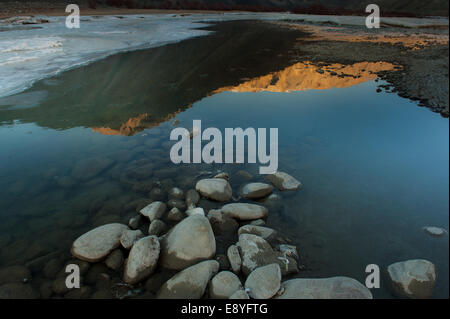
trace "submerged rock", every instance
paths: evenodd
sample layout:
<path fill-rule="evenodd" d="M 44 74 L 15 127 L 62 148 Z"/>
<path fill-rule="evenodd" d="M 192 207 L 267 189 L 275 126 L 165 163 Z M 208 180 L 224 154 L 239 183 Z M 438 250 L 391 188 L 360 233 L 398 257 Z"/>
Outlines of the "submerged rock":
<path fill-rule="evenodd" d="M 0 270 L 0 285 L 8 283 L 18 282 L 23 283 L 28 281 L 32 279 L 31 273 L 30 271 L 27 267 L 18 265 L 16 266 L 11 266 L 1 269 Z"/>
<path fill-rule="evenodd" d="M 133 246 L 131 250 L 125 266 L 124 277 L 124 281 L 130 284 L 134 284 L 140 281 L 150 275 L 156 268 L 160 252 L 160 245 L 157 236 L 149 236 L 139 239 Z"/>
<path fill-rule="evenodd" d="M 209 290 L 210 298 L 215 299 L 227 299 L 231 296 L 237 291 L 243 289 L 241 282 L 237 276 L 233 273 L 229 271 L 221 271 L 212 278 L 209 285 Z"/>
<path fill-rule="evenodd" d="M 395 294 L 401 297 L 405 297 L 415 299 L 422 299 L 431 298 L 432 296 L 436 278 L 436 272 L 434 264 L 426 260 L 420 259 L 409 260 L 392 264 L 387 268 L 388 279 Z"/>
<path fill-rule="evenodd" d="M 292 191 L 300 189 L 302 186 L 301 182 L 296 179 L 290 175 L 286 173 L 278 171 L 278 172 L 266 176 L 266 179 L 269 181 L 276 187 L 281 191 Z"/>
<path fill-rule="evenodd" d="M 122 252 L 120 249 L 116 249 L 106 258 L 105 263 L 108 268 L 112 269 L 117 271 L 122 265 L 124 260 L 124 257 Z"/>
<path fill-rule="evenodd" d="M 74 167 L 72 171 L 72 177 L 79 180 L 83 181 L 87 181 L 95 177 L 106 169 L 113 164 L 113 161 L 107 158 L 101 157 L 91 158 L 83 159 L 77 162 Z"/>
<path fill-rule="evenodd" d="M 423 227 L 423 230 L 429 234 L 433 236 L 440 237 L 444 236 L 447 232 L 445 229 L 437 227 L 431 226 L 425 226 L 427 227 Z"/>
<path fill-rule="evenodd" d="M 217 174 L 213 177 L 216 178 L 220 178 L 228 181 L 229 179 L 229 175 L 226 173 L 224 172 L 222 172 Z"/>
<path fill-rule="evenodd" d="M 249 199 L 257 199 L 264 198 L 268 196 L 273 192 L 273 188 L 271 185 L 264 183 L 251 183 L 244 185 L 241 192 L 243 197 Z"/>
<path fill-rule="evenodd" d="M 369 289 L 354 279 L 346 277 L 330 277 L 332 278 L 309 279 L 304 278 L 298 279 L 294 279 L 283 282 L 281 286 L 284 290 L 280 295 L 275 297 L 277 299 L 373 299 L 372 295 Z"/>
<path fill-rule="evenodd" d="M 30 284 L 18 283 L 8 283 L 0 286 L 0 299 L 36 299 L 40 297 L 40 295 Z"/>
<path fill-rule="evenodd" d="M 161 259 L 161 265 L 166 268 L 179 270 L 192 265 L 202 260 L 209 259 L 215 255 L 216 247 L 215 237 L 210 224 L 206 217 L 199 215 L 193 215 L 186 218 L 176 225 L 172 229 L 162 240 Z"/>
<path fill-rule="evenodd" d="M 184 197 L 184 191 L 177 187 L 174 187 L 170 189 L 168 193 L 169 199 L 183 199 Z"/>
<path fill-rule="evenodd" d="M 162 202 L 158 201 L 156 201 L 139 210 L 142 215 L 147 217 L 150 221 L 151 222 L 156 219 L 161 219 L 165 212 L 167 208 L 166 204 Z"/>
<path fill-rule="evenodd" d="M 219 266 L 219 262 L 212 260 L 207 260 L 189 267 L 178 273 L 166 282 L 160 289 L 157 295 L 157 298 L 164 299 L 200 299 L 203 295 L 210 279 L 218 272 Z"/>
<path fill-rule="evenodd" d="M 225 216 L 220 210 L 216 210 L 212 209 L 213 210 L 210 210 L 207 217 L 213 229 L 215 235 L 221 235 L 227 233 L 233 233 L 238 229 L 239 225 L 234 219 L 228 216 Z"/>
<path fill-rule="evenodd" d="M 248 277 L 245 283 L 245 287 L 249 292 L 250 297 L 254 299 L 268 299 L 273 297 L 277 293 L 280 288 L 281 277 L 281 273 L 280 268 L 278 264 L 270 264 L 265 266 L 259 267 L 252 271 Z"/>
<path fill-rule="evenodd" d="M 82 260 L 90 262 L 98 262 L 105 258 L 109 253 L 120 245 L 120 239 L 123 232 L 129 229 L 126 225 L 115 223 L 109 224 L 98 227 L 84 234 L 76 239 L 73 244 L 71 251 L 74 256 Z"/>
<path fill-rule="evenodd" d="M 198 203 L 200 199 L 200 196 L 198 192 L 194 189 L 191 189 L 187 191 L 186 196 L 186 203 L 187 207 L 189 207 L 196 206 Z"/>
<path fill-rule="evenodd" d="M 230 200 L 232 196 L 232 191 L 231 187 L 227 181 L 223 179 L 219 178 L 211 178 L 209 179 L 203 179 L 197 182 L 196 189 L 201 195 L 205 197 L 216 201 L 223 202 Z"/>
<path fill-rule="evenodd" d="M 149 227 L 148 232 L 149 235 L 153 235 L 158 236 L 165 231 L 166 227 L 166 224 L 162 221 L 158 219 L 152 221 Z"/>
<path fill-rule="evenodd" d="M 223 206 L 221 210 L 223 214 L 236 219 L 244 221 L 249 220 L 253 220 L 257 219 L 266 218 L 268 214 L 268 209 L 263 206 L 255 204 L 241 203 L 230 203 L 232 204 L 227 204 Z"/>
<path fill-rule="evenodd" d="M 169 211 L 167 216 L 167 220 L 171 222 L 178 222 L 184 219 L 184 215 L 183 214 L 178 208 L 174 207 Z"/>

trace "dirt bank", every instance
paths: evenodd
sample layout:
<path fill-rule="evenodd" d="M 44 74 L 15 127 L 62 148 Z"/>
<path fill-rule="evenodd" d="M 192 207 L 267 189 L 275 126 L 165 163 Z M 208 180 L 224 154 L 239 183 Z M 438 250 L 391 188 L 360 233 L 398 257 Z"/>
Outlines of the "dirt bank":
<path fill-rule="evenodd" d="M 327 65 L 338 63 L 348 65 L 363 62 L 386 62 L 394 64 L 397 68 L 376 72 L 380 77 L 388 82 L 388 85 L 381 88 L 396 93 L 400 96 L 418 101 L 418 106 L 425 106 L 445 117 L 449 116 L 449 97 L 448 93 L 449 79 L 448 73 L 449 65 L 448 29 L 436 28 L 419 29 L 415 28 L 401 28 L 386 26 L 379 29 L 368 29 L 364 27 L 350 26 L 326 26 L 310 25 L 289 21 L 282 22 L 272 22 L 276 25 L 288 26 L 294 29 L 298 29 L 309 33 L 308 37 L 297 40 L 297 47 L 299 51 L 299 60 L 311 62 L 323 68 L 317 72 L 335 72 L 327 69 Z"/>

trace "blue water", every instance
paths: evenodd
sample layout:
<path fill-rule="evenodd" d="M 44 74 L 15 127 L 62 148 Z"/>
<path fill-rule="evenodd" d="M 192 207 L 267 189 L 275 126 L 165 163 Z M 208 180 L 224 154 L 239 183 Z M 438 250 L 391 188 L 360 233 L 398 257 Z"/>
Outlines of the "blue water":
<path fill-rule="evenodd" d="M 101 135 L 88 127 L 54 129 L 37 125 L 32 120 L 4 123 L 0 110 L 0 186 L 1 219 L 0 234 L 5 243 L 0 254 L 0 265 L 23 264 L 42 255 L 61 250 L 65 256 L 74 238 L 103 220 L 127 222 L 133 212 L 101 209 L 99 213 L 93 212 L 92 203 L 100 199 L 103 207 L 113 204 L 121 208 L 133 200 L 147 195 L 124 186 L 120 173 L 128 168 L 153 163 L 156 171 L 170 168 L 170 172 L 162 177 L 150 177 L 152 181 L 161 178 L 166 185 L 179 186 L 186 190 L 193 187 L 198 173 L 205 170 L 230 172 L 232 188 L 237 191 L 242 184 L 232 177 L 237 170 L 244 169 L 253 174 L 255 181 L 263 181 L 265 177 L 257 175 L 259 164 L 237 165 L 175 165 L 170 163 L 168 141 L 175 119 L 181 127 L 191 128 L 193 119 L 201 119 L 203 127 L 279 128 L 279 169 L 287 172 L 301 181 L 305 187 L 294 194 L 280 193 L 280 204 L 268 218 L 268 225 L 285 233 L 298 248 L 306 269 L 297 275 L 301 277 L 349 276 L 364 282 L 366 264 L 378 264 L 382 269 L 391 263 L 407 259 L 423 258 L 434 262 L 439 273 L 434 296 L 440 298 L 448 297 L 448 236 L 441 238 L 431 237 L 421 229 L 425 226 L 449 227 L 449 120 L 394 94 L 376 92 L 376 82 L 368 82 L 350 88 L 284 93 L 220 93 L 200 100 L 157 127 L 146 129 L 132 136 Z M 112 164 L 90 181 L 62 188 L 57 181 L 62 176 L 69 176 L 76 161 L 97 156 L 111 158 Z M 372 290 L 375 297 L 392 298 L 383 279 L 381 288 Z"/>

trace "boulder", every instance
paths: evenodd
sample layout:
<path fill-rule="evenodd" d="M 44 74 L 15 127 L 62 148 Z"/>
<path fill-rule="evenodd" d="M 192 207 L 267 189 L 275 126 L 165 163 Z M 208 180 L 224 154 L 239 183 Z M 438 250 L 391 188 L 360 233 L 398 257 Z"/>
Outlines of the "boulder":
<path fill-rule="evenodd" d="M 157 298 L 162 299 L 199 299 L 203 296 L 209 281 L 218 271 L 219 267 L 219 262 L 212 260 L 207 260 L 189 267 L 178 273 L 166 282 L 163 285 L 158 292 Z"/>
<path fill-rule="evenodd" d="M 431 298 L 432 296 L 436 278 L 436 272 L 434 264 L 426 260 L 420 259 L 413 260 L 409 260 L 392 264 L 387 267 L 387 276 L 394 293 L 398 296 L 414 299 L 424 299 Z"/>
<path fill-rule="evenodd" d="M 141 230 L 125 230 L 122 234 L 120 238 L 120 242 L 122 246 L 126 249 L 131 249 L 131 248 L 136 241 L 143 237 L 144 237 L 144 235 Z"/>
<path fill-rule="evenodd" d="M 302 186 L 301 182 L 295 179 L 295 178 L 288 174 L 284 172 L 278 171 L 278 172 L 266 176 L 266 179 L 270 182 L 281 191 L 294 191 L 300 189 Z"/>
<path fill-rule="evenodd" d="M 124 281 L 129 284 L 134 284 L 142 280 L 151 274 L 156 268 L 160 252 L 160 245 L 157 236 L 148 236 L 138 240 L 133 246 L 130 251 L 125 267 L 124 274 Z"/>
<path fill-rule="evenodd" d="M 266 218 L 268 214 L 268 209 L 263 206 L 255 204 L 241 203 L 233 203 L 224 205 L 221 209 L 222 213 L 228 216 L 242 221 L 259 219 Z"/>
<path fill-rule="evenodd" d="M 122 265 L 124 260 L 124 257 L 122 252 L 120 249 L 116 249 L 106 258 L 105 263 L 108 268 L 112 269 L 117 271 Z"/>
<path fill-rule="evenodd" d="M 241 193 L 242 197 L 249 199 L 257 199 L 264 198 L 268 196 L 273 192 L 273 188 L 271 185 L 264 183 L 250 183 L 243 186 Z"/>
<path fill-rule="evenodd" d="M 137 215 L 137 216 L 130 218 L 129 222 L 128 224 L 131 229 L 138 229 L 143 223 L 143 219 L 142 215 Z"/>
<path fill-rule="evenodd" d="M 103 260 L 109 253 L 120 245 L 120 239 L 123 232 L 129 229 L 125 224 L 113 223 L 98 227 L 84 234 L 76 239 L 72 245 L 71 251 L 72 255 L 82 260 L 90 262 L 97 262 Z"/>
<path fill-rule="evenodd" d="M 170 230 L 162 240 L 161 259 L 161 265 L 166 268 L 180 270 L 192 265 L 202 260 L 210 259 L 215 255 L 216 247 L 215 237 L 210 224 L 206 217 L 199 215 L 193 215 L 184 219 Z"/>
<path fill-rule="evenodd" d="M 151 222 L 156 219 L 161 219 L 167 208 L 166 204 L 162 202 L 158 201 L 156 201 L 139 210 L 142 215 L 147 217 L 150 221 Z"/>
<path fill-rule="evenodd" d="M 245 283 L 245 287 L 249 294 L 251 298 L 256 299 L 269 299 L 273 297 L 277 293 L 280 288 L 281 278 L 281 272 L 280 268 L 278 264 L 270 264 L 265 266 L 259 267 L 252 271 L 248 277 Z"/>
<path fill-rule="evenodd" d="M 230 245 L 227 251 L 227 255 L 232 271 L 236 274 L 240 273 L 242 261 L 240 255 L 238 248 L 236 245 Z"/>
<path fill-rule="evenodd" d="M 373 299 L 372 295 L 369 289 L 354 279 L 346 277 L 330 277 L 332 278 L 308 279 L 304 278 L 285 281 L 281 284 L 281 288 L 283 291 L 280 295 L 275 297 L 277 299 Z"/>
<path fill-rule="evenodd" d="M 223 179 L 219 178 L 211 178 L 209 179 L 203 179 L 197 182 L 196 189 L 201 195 L 205 197 L 216 201 L 223 202 L 230 200 L 232 196 L 232 191 L 231 187 L 227 181 Z"/>
<path fill-rule="evenodd" d="M 276 231 L 270 228 L 266 227 L 250 225 L 246 225 L 241 227 L 240 227 L 238 231 L 238 235 L 245 234 L 253 234 L 259 236 L 268 241 L 272 240 L 275 236 L 276 235 Z"/>
<path fill-rule="evenodd" d="M 209 292 L 210 298 L 215 299 L 227 299 L 231 296 L 237 291 L 243 289 L 241 282 L 237 276 L 233 273 L 229 271 L 221 271 L 212 278 L 209 285 Z"/>

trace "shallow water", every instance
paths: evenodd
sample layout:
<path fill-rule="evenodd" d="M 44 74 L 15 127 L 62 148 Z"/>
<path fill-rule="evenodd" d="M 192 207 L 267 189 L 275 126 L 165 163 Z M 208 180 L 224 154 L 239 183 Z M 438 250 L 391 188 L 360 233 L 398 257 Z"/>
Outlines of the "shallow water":
<path fill-rule="evenodd" d="M 430 237 L 422 230 L 423 226 L 449 227 L 449 131 L 448 120 L 394 94 L 376 92 L 378 82 L 370 81 L 349 87 L 288 92 L 223 92 L 211 95 L 206 92 L 198 97 L 184 84 L 176 83 L 171 86 L 170 78 L 140 91 L 142 87 L 118 92 L 114 84 L 104 82 L 85 88 L 81 77 L 114 67 L 116 76 L 130 79 L 120 70 L 123 60 L 136 60 L 137 54 L 127 53 L 118 58 L 107 59 L 36 84 L 33 88 L 13 97 L 0 107 L 0 208 L 0 248 L 0 266 L 28 264 L 32 269 L 34 285 L 42 284 L 42 266 L 35 260 L 43 256 L 68 261 L 70 245 L 76 237 L 95 226 L 114 221 L 126 222 L 136 214 L 134 206 L 128 205 L 136 199 L 147 198 L 150 191 L 158 181 L 164 190 L 174 185 L 186 189 L 193 188 L 200 176 L 211 176 L 218 170 L 229 172 L 235 194 L 247 180 L 238 174 L 238 170 L 246 170 L 253 175 L 252 181 L 263 181 L 265 177 L 258 175 L 258 164 L 203 164 L 173 165 L 169 157 L 169 135 L 175 124 L 190 129 L 193 119 L 201 119 L 203 127 L 279 128 L 279 169 L 287 172 L 302 181 L 304 187 L 296 193 L 279 193 L 281 201 L 270 205 L 268 225 L 281 231 L 297 245 L 306 270 L 299 272 L 300 277 L 350 276 L 364 282 L 366 264 L 376 264 L 383 268 L 391 263 L 407 259 L 423 258 L 434 262 L 439 273 L 434 297 L 441 298 L 448 297 L 448 236 L 441 238 Z M 391 298 L 383 280 L 380 289 L 371 290 L 375 297 Z M 97 171 L 91 166 L 77 171 L 76 167 L 93 158 L 97 159 Z M 151 70 L 157 74 L 167 72 L 167 66 Z M 231 84 L 226 81 L 220 85 L 228 88 Z"/>

